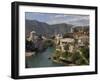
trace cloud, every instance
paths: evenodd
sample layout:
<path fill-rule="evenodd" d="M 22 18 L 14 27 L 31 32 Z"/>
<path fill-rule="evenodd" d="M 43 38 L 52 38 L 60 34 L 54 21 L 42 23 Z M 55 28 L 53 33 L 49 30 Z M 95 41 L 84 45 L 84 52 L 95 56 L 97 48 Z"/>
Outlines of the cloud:
<path fill-rule="evenodd" d="M 85 15 L 55 15 L 55 16 L 51 18 L 51 19 L 47 21 L 47 23 L 52 24 L 65 23 L 69 23 L 75 25 L 85 25 L 89 24 L 89 16 Z"/>
<path fill-rule="evenodd" d="M 55 24 L 64 23 L 76 25 L 85 25 L 89 24 L 89 15 L 82 15 L 68 14 L 61 14 L 49 13 L 45 13 L 31 12 L 26 12 L 25 14 L 25 18 L 29 20 L 36 20 L 41 22 L 45 22 L 49 24 Z"/>
<path fill-rule="evenodd" d="M 58 18 L 66 17 L 66 15 L 64 14 L 62 15 L 56 15 L 53 17 Z"/>

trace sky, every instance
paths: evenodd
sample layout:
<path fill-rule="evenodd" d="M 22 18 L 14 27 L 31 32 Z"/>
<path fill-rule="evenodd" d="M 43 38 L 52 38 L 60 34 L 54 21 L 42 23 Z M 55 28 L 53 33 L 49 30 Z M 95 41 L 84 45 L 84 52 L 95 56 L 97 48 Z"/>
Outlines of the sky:
<path fill-rule="evenodd" d="M 65 23 L 74 25 L 83 26 L 89 25 L 89 15 L 82 15 L 68 14 L 62 14 L 50 13 L 46 13 L 32 12 L 25 12 L 25 19 L 28 20 L 36 20 L 42 22 L 44 22 L 50 24 L 54 24 Z"/>

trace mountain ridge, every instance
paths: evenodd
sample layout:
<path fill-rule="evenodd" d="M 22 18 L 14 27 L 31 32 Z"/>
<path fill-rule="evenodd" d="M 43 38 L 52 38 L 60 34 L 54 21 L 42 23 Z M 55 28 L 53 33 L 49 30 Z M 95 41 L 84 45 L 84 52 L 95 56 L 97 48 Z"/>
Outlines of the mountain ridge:
<path fill-rule="evenodd" d="M 74 25 L 70 24 L 63 23 L 55 24 L 51 24 L 53 25 L 49 24 L 45 23 L 46 22 L 42 22 L 35 20 L 25 20 L 25 24 L 26 32 L 25 30 L 26 33 L 24 34 L 28 35 L 29 33 L 29 32 L 33 31 L 37 31 L 35 32 L 39 35 L 51 36 L 55 34 L 55 33 L 58 34 L 59 33 L 60 34 L 64 34 L 70 32 L 71 32 L 71 30 Z"/>

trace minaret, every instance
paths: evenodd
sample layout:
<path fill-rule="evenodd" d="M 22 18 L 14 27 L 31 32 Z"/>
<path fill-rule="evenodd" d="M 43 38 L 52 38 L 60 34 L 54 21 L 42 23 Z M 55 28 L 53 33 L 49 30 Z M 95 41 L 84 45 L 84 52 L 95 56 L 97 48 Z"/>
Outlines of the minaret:
<path fill-rule="evenodd" d="M 31 31 L 29 36 L 28 41 L 33 41 L 34 37 L 34 35 L 36 32 L 35 31 Z"/>
<path fill-rule="evenodd" d="M 73 28 L 71 28 L 71 34 L 73 32 Z"/>

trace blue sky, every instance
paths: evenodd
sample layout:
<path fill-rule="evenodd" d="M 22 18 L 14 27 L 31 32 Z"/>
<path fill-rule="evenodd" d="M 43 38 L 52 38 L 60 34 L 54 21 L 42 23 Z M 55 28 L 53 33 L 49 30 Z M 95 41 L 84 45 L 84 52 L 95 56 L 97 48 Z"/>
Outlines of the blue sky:
<path fill-rule="evenodd" d="M 36 20 L 42 22 L 49 23 L 47 24 L 52 24 L 65 23 L 76 25 L 80 25 L 84 26 L 85 25 L 89 25 L 89 15 L 81 15 L 67 14 L 61 14 L 49 13 L 45 13 L 31 12 L 25 12 L 25 19 L 30 20 Z"/>

